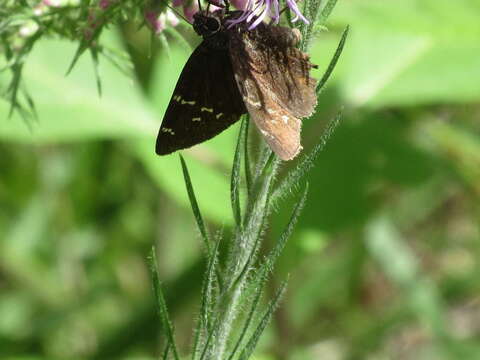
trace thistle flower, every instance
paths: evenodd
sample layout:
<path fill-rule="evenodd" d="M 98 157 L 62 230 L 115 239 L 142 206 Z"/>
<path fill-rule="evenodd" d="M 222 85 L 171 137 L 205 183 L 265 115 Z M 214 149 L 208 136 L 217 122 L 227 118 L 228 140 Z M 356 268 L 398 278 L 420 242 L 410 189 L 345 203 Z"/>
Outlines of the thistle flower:
<path fill-rule="evenodd" d="M 278 23 L 280 17 L 279 4 L 279 0 L 235 0 L 231 3 L 237 8 L 244 11 L 238 18 L 229 21 L 229 25 L 230 27 L 240 23 L 245 22 L 249 24 L 248 30 L 252 30 L 267 18 L 267 16 L 271 18 L 274 23 Z M 289 8 L 295 15 L 291 22 L 297 22 L 299 19 L 308 24 L 309 22 L 299 10 L 295 0 L 286 0 L 286 3 Z"/>
<path fill-rule="evenodd" d="M 236 9 L 241 10 L 246 10 L 247 8 L 248 0 L 230 0 L 231 3 Z"/>

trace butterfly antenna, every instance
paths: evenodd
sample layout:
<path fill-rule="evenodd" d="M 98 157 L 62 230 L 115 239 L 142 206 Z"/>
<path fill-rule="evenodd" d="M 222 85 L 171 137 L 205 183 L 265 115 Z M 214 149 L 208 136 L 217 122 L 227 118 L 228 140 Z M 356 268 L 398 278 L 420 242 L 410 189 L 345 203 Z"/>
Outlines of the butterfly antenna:
<path fill-rule="evenodd" d="M 202 11 L 201 2 L 201 0 L 197 0 L 198 6 L 199 7 L 199 11 Z"/>

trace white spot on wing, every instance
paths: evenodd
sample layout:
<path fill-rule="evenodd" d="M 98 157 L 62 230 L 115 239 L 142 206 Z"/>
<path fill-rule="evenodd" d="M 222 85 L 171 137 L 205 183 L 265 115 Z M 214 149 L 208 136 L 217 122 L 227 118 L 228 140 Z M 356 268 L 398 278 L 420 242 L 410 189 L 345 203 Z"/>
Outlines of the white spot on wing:
<path fill-rule="evenodd" d="M 254 107 L 260 108 L 261 107 L 261 103 L 253 100 L 249 98 L 247 98 L 247 102 Z"/>
<path fill-rule="evenodd" d="M 201 110 L 201 112 L 205 111 L 208 112 L 213 113 L 213 108 L 202 107 Z"/>
<path fill-rule="evenodd" d="M 274 138 L 274 136 L 267 131 L 260 129 L 260 131 L 264 137 L 270 138 Z"/>
<path fill-rule="evenodd" d="M 191 105 L 195 105 L 196 102 L 195 101 L 191 101 L 181 100 L 181 104 L 183 105 L 186 104 Z"/>
<path fill-rule="evenodd" d="M 191 120 L 195 122 L 196 121 L 200 122 L 198 121 L 201 121 L 201 117 L 200 117 L 191 118 L 193 119 Z"/>
<path fill-rule="evenodd" d="M 283 121 L 286 125 L 288 123 L 289 117 L 285 115 L 283 115 L 282 118 Z"/>
<path fill-rule="evenodd" d="M 223 113 L 219 113 L 216 115 L 216 119 L 219 119 L 222 115 L 223 117 Z"/>

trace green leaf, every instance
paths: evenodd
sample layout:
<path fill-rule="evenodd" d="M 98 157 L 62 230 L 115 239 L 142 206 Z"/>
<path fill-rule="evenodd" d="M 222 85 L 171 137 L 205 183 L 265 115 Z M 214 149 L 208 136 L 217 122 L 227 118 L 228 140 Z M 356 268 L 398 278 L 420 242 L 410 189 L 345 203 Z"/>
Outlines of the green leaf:
<path fill-rule="evenodd" d="M 239 337 L 234 347 L 229 356 L 229 360 L 233 359 L 233 358 L 240 347 L 247 332 L 255 316 L 257 308 L 259 304 L 264 287 L 268 278 L 268 273 L 273 271 L 273 266 L 280 255 L 287 241 L 290 237 L 292 233 L 301 211 L 305 203 L 308 192 L 308 187 L 307 185 L 299 201 L 295 207 L 287 227 L 281 235 L 279 241 L 276 243 L 275 247 L 261 264 L 260 268 L 255 271 L 254 279 L 250 282 L 250 286 L 257 290 L 250 306 L 250 309 Z M 246 264 L 250 267 L 251 260 Z"/>
<path fill-rule="evenodd" d="M 207 250 L 207 254 L 211 254 L 211 250 L 209 237 L 198 205 L 193 188 L 187 166 L 184 159 L 180 153 L 179 157 L 181 162 L 182 170 L 189 200 L 192 208 L 193 213 L 204 242 L 205 247 Z"/>
<path fill-rule="evenodd" d="M 212 298 L 215 276 L 217 269 L 216 265 L 217 263 L 218 250 L 221 238 L 219 238 L 212 252 L 209 256 L 209 261 L 202 288 L 202 293 L 201 298 L 202 300 L 200 312 L 196 327 L 194 333 L 194 343 L 192 351 L 192 360 L 195 360 L 197 355 L 199 342 L 204 332 L 208 334 L 213 331 L 212 324 L 211 313 L 213 313 L 213 309 L 214 303 Z"/>
<path fill-rule="evenodd" d="M 343 32 L 342 35 L 341 39 L 333 56 L 327 68 L 327 69 L 321 79 L 318 83 L 316 89 L 317 96 L 320 92 L 321 92 L 333 71 L 343 50 L 349 31 L 349 26 L 347 26 Z"/>
<path fill-rule="evenodd" d="M 102 94 L 102 88 L 100 75 L 99 70 L 99 64 L 98 53 L 97 49 L 91 47 L 90 52 L 92 59 L 94 71 L 97 87 L 98 95 L 101 96 Z"/>
<path fill-rule="evenodd" d="M 234 346 L 227 360 L 232 360 L 236 354 L 242 343 L 249 329 L 251 324 L 255 317 L 257 309 L 261 299 L 263 292 L 265 283 L 267 278 L 266 276 L 262 276 L 262 280 L 265 279 L 265 281 L 259 282 L 258 286 L 255 286 L 256 292 L 253 300 L 250 306 L 250 309 L 245 320 L 245 322 L 239 337 Z"/>
<path fill-rule="evenodd" d="M 305 205 L 308 193 L 309 187 L 307 183 L 302 194 L 300 198 L 296 204 L 288 223 L 286 227 L 280 236 L 279 240 L 276 242 L 275 246 L 269 254 L 264 262 L 262 263 L 261 268 L 265 268 L 269 271 L 273 271 L 273 267 L 275 263 L 281 254 L 288 240 L 291 236 L 293 232 L 295 226 L 298 221 L 300 215 L 302 210 Z"/>
<path fill-rule="evenodd" d="M 319 17 L 318 22 L 319 25 L 323 25 L 331 14 L 337 3 L 337 0 L 328 0 L 328 1 L 323 8 L 321 12 Z"/>
<path fill-rule="evenodd" d="M 244 152 L 246 137 L 247 136 L 246 129 L 246 120 L 243 118 L 240 129 L 232 167 L 230 188 L 231 194 L 231 204 L 235 222 L 238 227 L 242 226 L 241 214 L 240 201 L 240 194 L 241 170 L 241 165 L 242 155 Z"/>
<path fill-rule="evenodd" d="M 248 143 L 249 135 L 249 129 L 250 119 L 248 115 L 246 115 L 244 119 L 245 123 L 245 134 L 244 155 L 244 161 L 245 181 L 247 190 L 249 197 L 251 194 L 252 179 L 251 168 L 251 163 L 250 159 Z"/>
<path fill-rule="evenodd" d="M 216 256 L 214 252 L 212 255 L 212 251 L 209 236 L 198 205 L 191 181 L 187 166 L 184 159 L 182 155 L 179 155 L 181 162 L 182 170 L 184 178 L 185 184 L 191 207 L 199 229 L 202 236 L 207 253 L 208 258 L 212 261 L 210 258 L 212 256 Z M 224 286 L 223 285 L 221 274 L 218 268 L 214 268 L 216 269 L 217 279 L 220 289 Z"/>
<path fill-rule="evenodd" d="M 168 340 L 167 343 L 166 343 L 164 351 L 161 358 L 163 360 L 167 360 L 168 358 L 169 353 L 171 349 L 171 344 Z"/>
<path fill-rule="evenodd" d="M 341 113 L 338 113 L 336 117 L 332 119 L 322 135 L 319 141 L 312 151 L 308 154 L 303 156 L 295 168 L 291 170 L 287 174 L 276 188 L 272 195 L 272 203 L 274 203 L 291 189 L 311 170 L 315 163 L 315 161 L 320 153 L 326 145 L 329 139 L 338 125 L 341 117 Z"/>
<path fill-rule="evenodd" d="M 239 357 L 239 360 L 246 360 L 250 358 L 262 334 L 269 322 L 274 312 L 278 305 L 287 285 L 286 281 L 281 284 L 274 297 L 269 304 L 268 307 L 256 329 L 250 338 L 245 347 L 242 351 Z"/>
<path fill-rule="evenodd" d="M 161 286 L 157 269 L 158 267 L 154 246 L 152 248 L 149 260 L 150 265 L 150 269 L 152 277 L 152 283 L 155 297 L 156 297 L 157 306 L 157 310 L 159 314 L 164 330 L 167 336 L 168 341 L 167 346 L 171 346 L 175 360 L 179 360 L 179 358 L 176 343 L 174 338 L 174 334 L 173 327 L 170 320 L 165 300 Z M 165 352 L 168 354 L 168 348 Z"/>

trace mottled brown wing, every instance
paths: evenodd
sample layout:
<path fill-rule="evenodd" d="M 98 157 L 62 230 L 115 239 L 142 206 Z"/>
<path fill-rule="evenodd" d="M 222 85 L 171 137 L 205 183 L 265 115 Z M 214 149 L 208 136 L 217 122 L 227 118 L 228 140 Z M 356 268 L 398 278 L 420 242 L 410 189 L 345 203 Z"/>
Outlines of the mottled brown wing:
<path fill-rule="evenodd" d="M 308 56 L 300 51 L 295 46 L 299 39 L 299 34 L 289 28 L 269 25 L 262 23 L 252 31 L 248 31 L 243 24 L 231 29 L 230 42 L 230 55 L 237 84 L 244 101 L 246 108 L 265 139 L 275 153 L 283 160 L 289 160 L 295 157 L 301 149 L 300 139 L 301 125 L 301 118 L 311 115 L 316 104 L 316 96 L 315 92 L 316 80 L 309 77 L 309 71 L 313 66 L 310 62 Z"/>
<path fill-rule="evenodd" d="M 213 49 L 203 42 L 194 51 L 187 62 L 180 76 L 163 119 L 156 141 L 156 154 L 165 155 L 180 149 L 186 148 L 202 142 L 215 136 L 237 121 L 242 114 L 247 113 L 234 78 L 231 62 L 228 53 L 228 49 Z"/>

